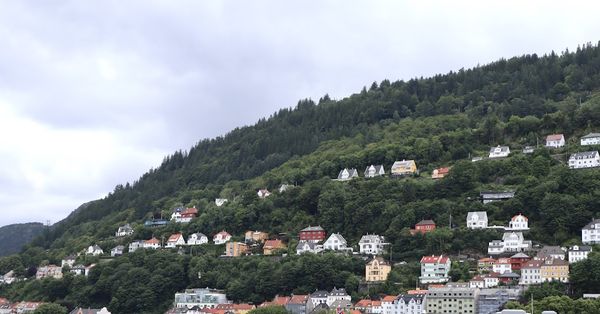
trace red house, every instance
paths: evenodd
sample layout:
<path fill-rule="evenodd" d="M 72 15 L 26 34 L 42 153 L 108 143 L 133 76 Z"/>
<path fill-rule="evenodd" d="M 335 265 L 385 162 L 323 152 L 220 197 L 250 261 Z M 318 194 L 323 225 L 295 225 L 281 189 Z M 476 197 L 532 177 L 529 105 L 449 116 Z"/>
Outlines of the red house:
<path fill-rule="evenodd" d="M 434 221 L 432 220 L 421 220 L 420 222 L 415 225 L 415 229 L 411 229 L 410 232 L 413 236 L 414 235 L 418 233 L 424 234 L 425 233 L 430 232 L 436 229 L 436 225 Z"/>
<path fill-rule="evenodd" d="M 511 263 L 511 267 L 513 271 L 517 270 L 521 270 L 522 265 L 524 264 L 531 259 L 529 256 L 523 253 L 518 253 L 510 257 Z"/>
<path fill-rule="evenodd" d="M 308 241 L 317 242 L 325 240 L 326 236 L 326 232 L 325 231 L 322 227 L 318 226 L 313 227 L 309 225 L 309 227 L 302 229 L 299 234 L 299 239 Z"/>

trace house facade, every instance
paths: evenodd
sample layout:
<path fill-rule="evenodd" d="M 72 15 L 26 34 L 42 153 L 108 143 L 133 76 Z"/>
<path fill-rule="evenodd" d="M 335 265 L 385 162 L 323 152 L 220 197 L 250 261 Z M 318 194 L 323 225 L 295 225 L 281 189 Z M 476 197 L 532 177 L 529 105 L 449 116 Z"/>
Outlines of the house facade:
<path fill-rule="evenodd" d="M 221 207 L 222 206 L 229 201 L 227 200 L 229 199 L 223 198 L 216 198 L 215 200 L 215 204 L 217 207 Z"/>
<path fill-rule="evenodd" d="M 581 138 L 580 141 L 581 146 L 596 145 L 600 145 L 600 133 L 589 133 Z"/>
<path fill-rule="evenodd" d="M 132 235 L 134 232 L 133 228 L 129 225 L 131 224 L 126 224 L 123 226 L 119 227 L 116 233 L 115 234 L 116 237 L 122 237 Z"/>
<path fill-rule="evenodd" d="M 511 258 L 511 265 L 512 271 L 520 271 L 523 264 L 532 259 L 527 255 L 521 252 L 512 255 Z"/>
<path fill-rule="evenodd" d="M 509 288 L 504 287 L 500 288 L 490 288 L 480 289 L 478 297 L 477 306 L 477 314 L 494 314 L 498 313 L 507 302 L 512 301 L 517 301 L 520 297 L 522 293 L 522 290 L 518 288 Z"/>
<path fill-rule="evenodd" d="M 442 167 L 440 168 L 434 169 L 432 172 L 431 178 L 434 179 L 440 179 L 446 176 L 449 172 L 449 167 Z"/>
<path fill-rule="evenodd" d="M 378 176 L 384 176 L 385 174 L 385 170 L 383 165 L 371 165 L 367 167 L 364 172 L 364 176 L 367 178 L 372 178 Z"/>
<path fill-rule="evenodd" d="M 585 244 L 600 244 L 600 219 L 593 219 L 592 221 L 582 228 L 582 243 Z"/>
<path fill-rule="evenodd" d="M 365 277 L 367 282 L 378 282 L 387 280 L 387 278 L 391 270 L 391 265 L 381 257 L 376 257 L 367 263 L 365 267 Z"/>
<path fill-rule="evenodd" d="M 161 243 L 160 242 L 157 238 L 154 237 L 150 239 L 145 241 L 144 242 L 144 248 L 153 249 L 158 249 L 161 247 Z"/>
<path fill-rule="evenodd" d="M 522 231 L 529 230 L 528 225 L 528 218 L 522 214 L 518 214 L 518 215 L 513 216 L 509 222 L 509 226 L 506 230 L 518 231 Z"/>
<path fill-rule="evenodd" d="M 36 274 L 36 279 L 50 278 L 61 279 L 63 276 L 62 271 L 62 267 L 55 265 L 46 265 L 48 266 L 44 266 L 38 267 Z"/>
<path fill-rule="evenodd" d="M 564 283 L 568 282 L 569 274 L 569 264 L 567 261 L 560 259 L 549 258 L 544 260 L 541 266 L 540 270 L 542 281 L 559 281 Z"/>
<path fill-rule="evenodd" d="M 423 256 L 420 261 L 421 267 L 421 275 L 419 279 L 422 284 L 437 283 L 446 283 L 449 279 L 449 273 L 451 266 L 451 261 L 449 257 L 441 255 L 440 256 L 433 255 L 429 256 Z"/>
<path fill-rule="evenodd" d="M 328 306 L 330 306 L 336 302 L 339 301 L 346 301 L 350 302 L 351 301 L 351 297 L 346 291 L 344 288 L 339 288 L 339 289 L 334 287 L 328 294 L 327 296 L 327 300 L 326 302 Z"/>
<path fill-rule="evenodd" d="M 202 233 L 194 233 L 190 235 L 187 241 L 187 245 L 200 245 L 208 243 L 208 239 L 207 236 Z"/>
<path fill-rule="evenodd" d="M 427 313 L 476 313 L 477 303 L 479 292 L 479 288 L 446 287 L 442 288 L 437 288 L 429 289 L 426 298 L 426 309 Z"/>
<path fill-rule="evenodd" d="M 414 229 L 409 230 L 413 236 L 414 235 L 418 233 L 424 234 L 428 232 L 430 232 L 436 229 L 436 225 L 434 221 L 432 220 L 422 220 L 416 224 Z"/>
<path fill-rule="evenodd" d="M 296 248 L 296 252 L 297 254 L 310 253 L 319 253 L 323 251 L 323 246 L 314 241 L 300 240 Z"/>
<path fill-rule="evenodd" d="M 276 251 L 280 250 L 284 250 L 288 247 L 282 241 L 278 239 L 273 239 L 275 240 L 268 240 L 264 242 L 263 249 L 263 254 L 266 255 L 273 255 Z"/>
<path fill-rule="evenodd" d="M 324 229 L 320 226 L 309 226 L 309 227 L 302 229 L 299 233 L 299 239 L 302 240 L 308 241 L 319 242 L 325 240 L 326 236 L 326 233 Z"/>
<path fill-rule="evenodd" d="M 358 173 L 356 169 L 354 168 L 349 168 L 351 169 L 345 168 L 339 172 L 337 179 L 339 181 L 345 181 L 350 180 L 354 178 L 358 177 Z"/>
<path fill-rule="evenodd" d="M 545 146 L 549 148 L 559 148 L 565 146 L 565 138 L 563 134 L 551 134 L 546 137 L 546 142 Z"/>
<path fill-rule="evenodd" d="M 219 245 L 223 244 L 227 242 L 231 239 L 231 235 L 225 231 L 224 230 L 218 233 L 213 236 L 213 240 L 214 244 Z"/>
<path fill-rule="evenodd" d="M 510 232 L 505 232 L 502 240 L 494 240 L 488 244 L 488 254 L 492 255 L 496 255 L 505 253 L 510 252 L 519 252 L 526 251 L 531 249 L 532 245 L 531 241 L 524 239 L 522 232 L 517 232 L 514 231 Z"/>
<path fill-rule="evenodd" d="M 498 145 L 497 147 L 493 147 L 490 149 L 488 157 L 491 158 L 502 158 L 507 157 L 510 153 L 510 148 L 507 146 L 502 146 Z"/>
<path fill-rule="evenodd" d="M 375 235 L 371 235 L 367 234 L 362 236 L 359 242 L 359 250 L 361 254 L 370 255 L 379 255 L 383 253 L 384 248 L 385 240 L 383 236 Z"/>
<path fill-rule="evenodd" d="M 245 243 L 239 242 L 227 242 L 226 245 L 225 252 L 225 256 L 232 257 L 238 257 L 244 255 L 248 252 L 248 247 Z"/>
<path fill-rule="evenodd" d="M 251 231 L 251 230 L 245 232 L 245 241 L 247 242 L 251 242 L 262 243 L 265 241 L 269 238 L 269 234 L 265 232 L 257 231 Z"/>
<path fill-rule="evenodd" d="M 483 204 L 485 204 L 496 201 L 501 201 L 510 199 L 514 197 L 515 193 L 514 191 L 481 191 L 480 193 L 480 197 L 482 201 Z"/>
<path fill-rule="evenodd" d="M 259 190 L 258 190 L 257 194 L 259 198 L 263 199 L 271 195 L 271 191 L 270 193 L 267 189 L 261 189 Z"/>
<path fill-rule="evenodd" d="M 568 260 L 570 264 L 581 261 L 587 259 L 588 256 L 591 251 L 592 253 L 592 247 L 590 246 L 584 246 L 574 245 L 576 246 L 571 246 L 568 250 Z"/>
<path fill-rule="evenodd" d="M 111 256 L 114 257 L 120 256 L 123 255 L 125 247 L 123 245 L 119 245 L 111 249 Z"/>
<path fill-rule="evenodd" d="M 568 164 L 570 169 L 580 169 L 585 168 L 600 167 L 600 157 L 598 151 L 588 151 L 586 152 L 581 152 L 572 154 L 569 159 Z"/>
<path fill-rule="evenodd" d="M 131 242 L 128 247 L 128 252 L 130 253 L 134 252 L 138 249 L 140 248 L 144 248 L 145 241 L 140 240 L 136 240 Z"/>
<path fill-rule="evenodd" d="M 341 234 L 337 233 L 332 233 L 329 237 L 324 243 L 323 245 L 323 249 L 327 250 L 340 251 L 352 251 L 352 248 L 349 248 L 345 239 Z"/>
<path fill-rule="evenodd" d="M 405 294 L 403 295 L 398 295 L 389 307 L 383 306 L 383 314 L 420 314 L 424 313 L 425 308 L 424 307 L 425 302 L 423 294 Z M 385 297 L 382 303 L 385 303 Z"/>
<path fill-rule="evenodd" d="M 285 307 L 287 311 L 293 314 L 305 314 L 307 313 L 306 309 L 309 295 L 292 295 L 288 303 L 287 303 Z"/>
<path fill-rule="evenodd" d="M 487 212 L 483 211 L 479 211 L 475 212 L 469 212 L 467 216 L 467 228 L 472 229 L 484 229 L 488 227 L 488 221 Z"/>
<path fill-rule="evenodd" d="M 521 270 L 521 276 L 519 284 L 524 285 L 539 284 L 543 282 L 541 272 L 541 266 L 544 261 L 538 260 L 531 260 L 522 265 Z"/>
<path fill-rule="evenodd" d="M 510 258 L 498 258 L 494 263 L 492 267 L 492 271 L 499 274 L 503 274 L 505 273 L 512 272 L 512 264 Z"/>
<path fill-rule="evenodd" d="M 206 288 L 207 289 L 187 289 L 183 292 L 175 294 L 174 303 L 176 308 L 181 308 L 190 309 L 196 307 L 203 309 L 207 308 L 212 309 L 216 308 L 218 304 L 224 304 L 231 303 L 227 298 L 226 294 L 222 293 L 222 291 L 210 289 Z"/>
<path fill-rule="evenodd" d="M 101 255 L 104 253 L 102 249 L 97 245 L 92 245 L 94 246 L 89 246 L 86 252 L 86 255 L 90 255 L 97 256 Z"/>
<path fill-rule="evenodd" d="M 565 260 L 565 250 L 559 246 L 543 246 L 541 250 L 536 255 L 535 259 L 544 260 L 549 258 Z"/>
<path fill-rule="evenodd" d="M 172 234 L 168 239 L 166 244 L 166 248 L 176 248 L 177 246 L 181 246 L 186 245 L 186 242 L 182 234 L 180 233 L 175 233 L 177 234 Z"/>
<path fill-rule="evenodd" d="M 403 160 L 401 161 L 395 161 L 391 168 L 391 175 L 396 177 L 401 176 L 409 175 L 417 173 L 417 168 L 416 164 L 414 160 Z"/>

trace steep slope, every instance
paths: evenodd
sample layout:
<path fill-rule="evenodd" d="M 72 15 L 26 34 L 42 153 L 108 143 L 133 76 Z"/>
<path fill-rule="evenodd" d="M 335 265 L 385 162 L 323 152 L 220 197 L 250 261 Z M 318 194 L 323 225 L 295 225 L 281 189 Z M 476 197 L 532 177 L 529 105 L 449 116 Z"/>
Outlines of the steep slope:
<path fill-rule="evenodd" d="M 0 256 L 5 256 L 19 252 L 23 246 L 31 241 L 40 234 L 44 229 L 44 225 L 40 223 L 27 223 L 23 224 L 16 224 L 0 227 Z"/>

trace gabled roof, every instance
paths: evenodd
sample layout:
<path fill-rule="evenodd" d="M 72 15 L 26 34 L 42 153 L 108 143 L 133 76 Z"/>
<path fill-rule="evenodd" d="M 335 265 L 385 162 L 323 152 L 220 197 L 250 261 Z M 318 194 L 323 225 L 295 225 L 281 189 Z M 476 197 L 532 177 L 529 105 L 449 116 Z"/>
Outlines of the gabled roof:
<path fill-rule="evenodd" d="M 186 208 L 182 213 L 182 215 L 197 215 L 198 213 L 198 209 L 194 207 L 190 208 Z"/>
<path fill-rule="evenodd" d="M 592 222 L 589 223 L 582 228 L 582 229 L 587 230 L 591 230 L 596 228 L 592 227 L 596 225 L 596 224 L 600 224 L 600 219 L 593 219 Z"/>
<path fill-rule="evenodd" d="M 376 261 L 380 264 L 378 265 L 389 265 L 389 263 L 381 257 L 379 256 L 378 256 L 374 258 L 369 261 L 368 264 L 370 264 L 374 261 Z"/>
<path fill-rule="evenodd" d="M 296 246 L 301 248 L 305 246 L 305 245 L 309 247 L 310 250 L 314 250 L 318 244 L 314 242 L 305 240 L 301 240 L 297 243 L 299 244 Z"/>
<path fill-rule="evenodd" d="M 218 232 L 220 233 L 215 234 L 214 238 L 218 237 L 219 236 L 223 237 L 224 238 L 229 237 L 227 236 L 231 237 L 231 235 L 227 232 L 223 230 L 223 231 Z"/>
<path fill-rule="evenodd" d="M 520 252 L 516 254 L 515 253 L 512 257 L 511 255 L 511 258 L 530 258 L 529 256 L 521 252 Z"/>
<path fill-rule="evenodd" d="M 176 242 L 181 238 L 184 236 L 180 233 L 176 233 L 178 234 L 172 234 L 169 238 L 167 242 Z"/>
<path fill-rule="evenodd" d="M 565 138 L 563 134 L 551 134 L 546 137 L 546 141 L 558 141 Z"/>
<path fill-rule="evenodd" d="M 150 239 L 145 241 L 146 244 L 158 244 L 161 242 L 156 238 L 154 237 Z"/>
<path fill-rule="evenodd" d="M 503 278 L 516 279 L 520 278 L 520 275 L 517 274 L 512 272 L 507 272 L 502 274 L 501 275 L 500 273 L 499 278 Z"/>
<path fill-rule="evenodd" d="M 521 214 L 520 214 L 513 216 L 511 219 L 511 221 L 515 221 L 519 218 L 523 218 L 526 221 L 528 221 L 528 218 L 525 216 Z"/>
<path fill-rule="evenodd" d="M 384 167 L 383 165 L 369 165 L 371 166 L 367 166 L 364 172 L 364 174 L 366 177 L 369 173 L 369 171 L 372 167 L 374 170 L 375 174 L 379 174 L 383 169 L 383 172 L 385 172 Z"/>
<path fill-rule="evenodd" d="M 595 138 L 600 137 L 600 133 L 590 133 L 582 137 L 582 139 L 593 138 Z"/>
<path fill-rule="evenodd" d="M 510 150 L 508 146 L 502 146 L 498 145 L 497 147 L 491 147 L 490 152 L 490 153 L 494 153 L 497 148 L 500 148 L 500 151 L 503 152 L 508 152 Z"/>
<path fill-rule="evenodd" d="M 341 244 L 346 245 L 347 245 L 347 243 L 345 239 L 341 234 L 337 233 L 332 233 L 326 241 L 326 242 L 333 238 L 337 238 L 337 239 Z"/>
<path fill-rule="evenodd" d="M 447 263 L 449 259 L 447 256 L 439 255 L 441 256 L 432 255 L 430 256 L 423 256 L 420 262 L 421 264 L 426 263 Z"/>
<path fill-rule="evenodd" d="M 358 173 L 356 169 L 354 168 L 349 168 L 351 169 L 345 168 L 341 170 L 338 175 L 338 179 L 341 179 L 345 170 L 346 171 L 348 172 L 348 177 L 354 177 L 358 176 Z"/>
<path fill-rule="evenodd" d="M 383 302 L 392 302 L 396 300 L 397 296 L 389 295 L 384 296 L 381 300 Z"/>
<path fill-rule="evenodd" d="M 441 167 L 436 169 L 438 174 L 447 174 L 449 173 L 449 169 L 451 168 L 448 167 Z"/>
<path fill-rule="evenodd" d="M 312 231 L 326 231 L 320 226 L 310 226 L 308 227 L 307 227 L 301 230 L 301 232 Z"/>
<path fill-rule="evenodd" d="M 277 239 L 273 240 L 268 240 L 264 242 L 263 248 L 280 248 L 284 246 L 283 242 L 281 240 Z"/>
<path fill-rule="evenodd" d="M 493 258 L 482 258 L 478 260 L 478 262 L 483 263 L 494 263 L 497 261 Z"/>
<path fill-rule="evenodd" d="M 522 265 L 521 269 L 539 268 L 540 268 L 543 262 L 544 261 L 538 260 L 531 260 Z"/>
<path fill-rule="evenodd" d="M 359 243 L 370 243 L 379 242 L 383 242 L 384 240 L 383 236 L 376 235 L 372 235 L 366 234 L 368 235 L 363 235 L 360 240 Z"/>
<path fill-rule="evenodd" d="M 189 236 L 197 235 L 195 236 L 198 238 L 200 238 L 205 237 L 207 236 L 202 233 L 198 232 L 199 233 L 195 233 Z"/>
<path fill-rule="evenodd" d="M 432 220 L 422 220 L 416 224 L 416 226 L 425 225 L 435 225 L 435 222 Z"/>
<path fill-rule="evenodd" d="M 564 255 L 565 253 L 561 248 L 560 246 L 543 246 L 541 250 L 538 252 L 537 257 L 539 257 L 543 258 L 548 257 L 552 255 Z"/>
<path fill-rule="evenodd" d="M 329 294 L 329 292 L 321 290 L 319 290 L 310 294 L 310 297 L 313 298 L 327 298 Z"/>
<path fill-rule="evenodd" d="M 572 154 L 571 153 L 570 159 L 581 159 L 592 158 L 596 158 L 598 155 L 598 151 L 588 151 L 584 152 L 580 152 Z"/>
<path fill-rule="evenodd" d="M 332 291 L 331 291 L 329 295 L 332 296 L 346 296 L 348 295 L 345 289 L 344 288 L 340 288 L 338 289 L 334 287 Z"/>
<path fill-rule="evenodd" d="M 307 295 L 292 295 L 290 301 L 289 300 L 288 304 L 305 304 L 307 301 L 309 296 Z"/>
<path fill-rule="evenodd" d="M 395 161 L 393 165 L 392 166 L 393 168 L 400 167 L 409 167 L 414 164 L 416 164 L 414 160 L 404 160 L 400 161 Z"/>
<path fill-rule="evenodd" d="M 474 219 L 472 218 L 476 218 L 479 222 L 479 220 L 487 220 L 487 212 L 485 211 L 478 211 L 474 212 L 468 212 L 467 219 L 469 221 Z"/>
<path fill-rule="evenodd" d="M 574 252 L 591 252 L 592 250 L 592 246 L 576 245 L 569 248 L 569 251 Z"/>

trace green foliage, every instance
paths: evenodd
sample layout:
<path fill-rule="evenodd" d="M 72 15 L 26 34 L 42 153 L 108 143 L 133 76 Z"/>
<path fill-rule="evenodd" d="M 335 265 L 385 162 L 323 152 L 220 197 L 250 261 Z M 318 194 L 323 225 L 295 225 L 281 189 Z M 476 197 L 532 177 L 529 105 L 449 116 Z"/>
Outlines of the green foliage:
<path fill-rule="evenodd" d="M 0 227 L 0 257 L 18 253 L 24 245 L 31 241 L 43 232 L 45 228 L 43 224 L 39 223 L 27 223 L 25 224 L 16 224 Z"/>
<path fill-rule="evenodd" d="M 249 310 L 249 314 L 288 314 L 288 311 L 282 306 L 266 306 L 268 307 L 257 308 L 250 311 Z"/>
<path fill-rule="evenodd" d="M 597 247 L 595 247 L 593 252 L 589 254 L 587 259 L 572 264 L 570 271 L 570 280 L 573 285 L 576 295 L 580 296 L 584 293 L 597 293 L 600 286 L 600 254 Z"/>
<path fill-rule="evenodd" d="M 68 309 L 58 304 L 52 303 L 47 303 L 39 306 L 33 313 L 34 314 L 64 314 L 68 313 Z"/>

